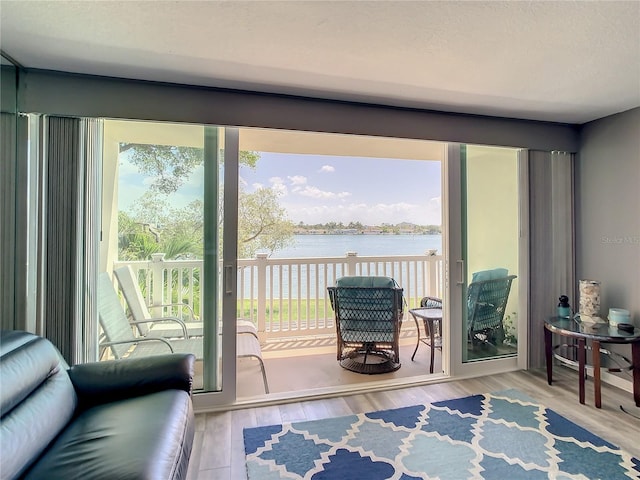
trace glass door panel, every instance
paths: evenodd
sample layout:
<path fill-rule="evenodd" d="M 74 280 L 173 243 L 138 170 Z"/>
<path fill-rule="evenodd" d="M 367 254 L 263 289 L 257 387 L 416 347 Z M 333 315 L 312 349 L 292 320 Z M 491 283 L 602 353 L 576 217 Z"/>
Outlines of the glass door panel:
<path fill-rule="evenodd" d="M 469 145 L 461 146 L 462 222 L 463 284 L 461 290 L 462 300 L 462 363 L 516 356 L 518 352 L 518 294 L 520 245 L 519 236 L 519 149 Z"/>
<path fill-rule="evenodd" d="M 115 350 L 105 344 L 105 318 L 101 318 L 102 337 L 101 358 L 139 356 L 138 345 L 152 345 L 153 341 L 136 341 L 144 337 L 163 337 L 167 342 L 157 342 L 158 347 L 169 344 L 174 352 L 190 352 L 197 355 L 194 392 L 217 392 L 223 387 L 220 366 L 222 359 L 219 298 L 218 181 L 221 162 L 220 155 L 219 128 L 196 125 L 120 120 L 104 120 L 103 184 L 102 193 L 102 233 L 100 255 L 100 271 L 108 273 L 129 320 L 146 321 L 131 324 L 131 338 L 126 349 Z M 131 271 L 132 280 L 128 285 L 121 281 L 117 271 Z M 137 309 L 132 299 L 140 300 Z"/>

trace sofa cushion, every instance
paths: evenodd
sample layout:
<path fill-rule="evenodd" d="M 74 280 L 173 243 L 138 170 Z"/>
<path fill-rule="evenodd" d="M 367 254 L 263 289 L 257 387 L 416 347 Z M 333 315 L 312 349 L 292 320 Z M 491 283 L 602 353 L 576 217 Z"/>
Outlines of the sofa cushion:
<path fill-rule="evenodd" d="M 189 394 L 181 390 L 167 390 L 148 395 L 95 406 L 81 413 L 56 440 L 24 478 L 33 479 L 113 478 L 126 479 L 185 478 L 194 432 L 192 405 Z"/>
<path fill-rule="evenodd" d="M 2 462 L 2 478 L 13 478 L 20 475 L 39 456 L 71 419 L 77 404 L 77 398 L 66 370 L 67 366 L 53 345 L 46 339 L 22 332 L 2 332 L 0 351 L 0 391 L 2 419 L 0 430 L 0 458 Z"/>

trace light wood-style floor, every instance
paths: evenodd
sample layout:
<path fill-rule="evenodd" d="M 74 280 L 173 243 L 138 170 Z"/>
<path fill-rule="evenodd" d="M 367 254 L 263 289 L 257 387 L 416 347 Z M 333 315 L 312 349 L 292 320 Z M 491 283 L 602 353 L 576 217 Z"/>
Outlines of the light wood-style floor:
<path fill-rule="evenodd" d="M 586 405 L 580 405 L 578 401 L 578 384 L 576 372 L 565 367 L 554 367 L 554 381 L 552 386 L 547 386 L 546 373 L 542 370 L 522 371 L 464 380 L 362 394 L 256 408 L 251 408 L 196 415 L 196 432 L 188 476 L 189 480 L 246 480 L 244 459 L 243 428 L 276 424 L 284 422 L 318 419 L 426 403 L 476 394 L 515 388 L 531 396 L 542 404 L 640 458 L 640 420 L 621 411 L 620 404 L 640 415 L 640 408 L 634 406 L 632 394 L 607 384 L 602 385 L 602 409 L 594 408 L 592 381 L 587 382 Z"/>

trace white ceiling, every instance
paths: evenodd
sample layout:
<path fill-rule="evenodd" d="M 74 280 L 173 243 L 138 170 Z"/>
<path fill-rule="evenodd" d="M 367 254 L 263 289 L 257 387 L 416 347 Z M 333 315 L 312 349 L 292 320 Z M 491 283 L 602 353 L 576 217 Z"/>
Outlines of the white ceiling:
<path fill-rule="evenodd" d="M 0 0 L 0 49 L 24 67 L 268 92 L 449 111 L 571 123 L 581 123 L 640 106 L 640 1 L 581 1 L 97 1 L 28 1 Z"/>

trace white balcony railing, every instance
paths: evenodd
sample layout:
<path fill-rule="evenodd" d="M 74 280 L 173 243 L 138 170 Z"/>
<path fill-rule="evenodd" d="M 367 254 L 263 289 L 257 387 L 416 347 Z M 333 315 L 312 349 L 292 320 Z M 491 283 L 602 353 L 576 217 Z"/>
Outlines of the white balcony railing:
<path fill-rule="evenodd" d="M 238 317 L 252 319 L 265 339 L 330 335 L 335 333 L 334 319 L 327 292 L 327 287 L 333 285 L 338 277 L 349 275 L 379 275 L 393 277 L 404 290 L 404 295 L 409 309 L 417 306 L 424 295 L 442 297 L 444 281 L 443 257 L 439 255 L 362 256 L 349 252 L 343 257 L 301 258 L 270 258 L 265 254 L 258 254 L 255 259 L 238 259 L 238 278 L 237 301 Z M 129 264 L 136 274 L 149 305 L 158 305 L 176 302 L 190 304 L 199 317 L 204 295 L 212 294 L 200 288 L 202 260 L 164 260 L 164 254 L 152 254 L 152 261 L 116 261 L 115 268 Z M 173 308 L 157 314 L 183 316 L 186 309 Z"/>

